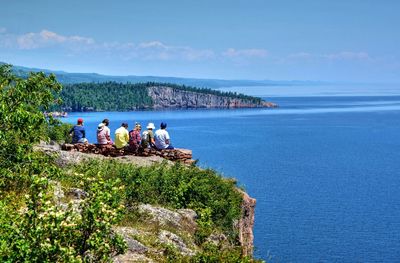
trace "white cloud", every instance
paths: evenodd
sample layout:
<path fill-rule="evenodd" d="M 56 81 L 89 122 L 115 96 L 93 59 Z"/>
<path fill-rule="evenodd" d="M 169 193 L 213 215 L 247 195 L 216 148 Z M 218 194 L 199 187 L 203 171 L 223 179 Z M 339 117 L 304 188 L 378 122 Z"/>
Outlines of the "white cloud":
<path fill-rule="evenodd" d="M 160 41 L 152 41 L 148 42 L 144 42 L 140 43 L 136 46 L 132 44 L 129 46 L 130 51 L 130 55 L 134 58 L 140 58 L 146 60 L 171 60 L 173 59 L 194 61 L 195 60 L 201 60 L 213 58 L 215 55 L 212 50 L 204 49 L 195 49 L 190 47 L 180 46 L 170 46 L 165 44 Z"/>
<path fill-rule="evenodd" d="M 7 29 L 3 27 L 0 27 L 0 34 L 6 33 Z"/>
<path fill-rule="evenodd" d="M 341 52 L 325 54 L 314 54 L 306 52 L 301 52 L 290 54 L 284 57 L 277 59 L 277 63 L 292 63 L 315 62 L 338 61 L 336 62 L 343 61 L 373 61 L 373 59 L 368 53 L 364 52 L 355 52 L 343 51 Z"/>
<path fill-rule="evenodd" d="M 230 48 L 228 49 L 222 53 L 222 56 L 230 58 L 264 58 L 268 56 L 268 51 L 264 49 L 238 49 Z"/>
<path fill-rule="evenodd" d="M 57 48 L 61 52 L 65 52 L 65 54 L 71 56 L 83 54 L 87 55 L 92 54 L 98 56 L 103 56 L 112 59 L 137 60 L 182 61 L 202 61 L 228 58 L 240 63 L 245 63 L 253 59 L 262 59 L 269 56 L 268 50 L 262 49 L 240 49 L 230 48 L 223 52 L 218 54 L 210 49 L 204 49 L 185 46 L 169 45 L 158 40 L 138 43 L 128 42 L 96 42 L 93 38 L 75 35 L 64 35 L 59 33 L 44 29 L 39 32 L 30 32 L 20 35 L 12 34 L 0 28 L 1 32 L 7 32 L 0 35 L 0 47 L 15 49 L 28 50 L 51 48 Z"/>
<path fill-rule="evenodd" d="M 322 57 L 330 60 L 370 60 L 371 58 L 368 53 L 364 52 L 352 52 L 344 51 L 342 52 L 324 55 L 322 55 Z"/>
<path fill-rule="evenodd" d="M 16 41 L 17 45 L 20 49 L 31 49 L 44 48 L 49 47 L 55 45 L 60 45 L 60 44 L 72 47 L 78 45 L 76 44 L 91 45 L 95 43 L 95 42 L 92 38 L 88 38 L 80 36 L 64 36 L 51 31 L 45 30 L 40 31 L 42 32 L 36 33 L 31 32 L 16 37 Z"/>
<path fill-rule="evenodd" d="M 150 41 L 152 42 L 147 42 L 141 43 L 137 46 L 141 49 L 153 48 L 156 49 L 165 49 L 163 50 L 169 49 L 169 47 L 161 42 L 159 41 Z"/>

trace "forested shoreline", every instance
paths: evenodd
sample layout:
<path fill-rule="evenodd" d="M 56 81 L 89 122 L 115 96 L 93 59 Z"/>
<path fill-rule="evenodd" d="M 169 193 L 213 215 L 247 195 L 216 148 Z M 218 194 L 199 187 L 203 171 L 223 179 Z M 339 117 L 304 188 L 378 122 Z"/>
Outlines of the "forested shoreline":
<path fill-rule="evenodd" d="M 151 109 L 153 105 L 153 101 L 148 93 L 148 89 L 152 87 L 164 87 L 171 88 L 175 90 L 184 91 L 192 93 L 209 94 L 215 96 L 241 100 L 249 102 L 259 106 L 262 102 L 261 98 L 249 96 L 232 92 L 223 92 L 207 88 L 198 88 L 189 86 L 166 83 L 160 83 L 152 82 L 131 84 L 133 83 L 104 82 L 102 83 L 92 83 L 88 83 L 68 84 L 64 85 L 60 96 L 62 103 L 57 110 L 72 111 L 78 112 L 83 111 L 129 111 L 141 109 Z"/>

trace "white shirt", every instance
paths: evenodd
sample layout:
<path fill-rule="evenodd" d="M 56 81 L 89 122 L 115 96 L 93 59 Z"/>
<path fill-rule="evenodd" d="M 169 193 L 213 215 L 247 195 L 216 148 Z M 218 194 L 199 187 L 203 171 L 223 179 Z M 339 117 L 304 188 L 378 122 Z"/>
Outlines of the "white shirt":
<path fill-rule="evenodd" d="M 155 132 L 155 144 L 158 149 L 164 149 L 168 147 L 170 145 L 166 143 L 166 140 L 170 140 L 170 138 L 168 132 L 164 129 L 160 129 Z"/>

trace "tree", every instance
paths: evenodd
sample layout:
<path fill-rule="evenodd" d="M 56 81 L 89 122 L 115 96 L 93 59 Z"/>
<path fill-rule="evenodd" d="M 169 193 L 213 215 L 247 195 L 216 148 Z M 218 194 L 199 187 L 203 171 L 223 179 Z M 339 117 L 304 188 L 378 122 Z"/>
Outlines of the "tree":
<path fill-rule="evenodd" d="M 109 261 L 111 256 L 123 252 L 125 248 L 125 244 L 121 237 L 112 233 L 112 226 L 120 219 L 122 210 L 121 201 L 115 193 L 120 190 L 118 181 L 100 180 L 82 177 L 81 181 L 87 196 L 80 204 L 78 209 L 74 209 L 71 203 L 67 207 L 57 204 L 52 189 L 52 179 L 57 179 L 62 172 L 54 163 L 51 157 L 33 150 L 33 146 L 43 140 L 47 140 L 47 130 L 54 122 L 52 118 L 48 119 L 44 116 L 43 111 L 48 110 L 57 100 L 57 95 L 61 88 L 54 75 L 47 76 L 43 73 L 31 73 L 27 79 L 19 78 L 12 74 L 10 65 L 0 66 L 0 262 L 76 262 L 89 261 L 102 262 Z"/>
<path fill-rule="evenodd" d="M 34 144 L 46 139 L 46 134 L 44 131 L 49 122 L 52 123 L 54 119 L 46 119 L 42 111 L 47 110 L 55 103 L 55 96 L 61 89 L 61 85 L 57 82 L 54 75 L 47 76 L 42 72 L 30 74 L 27 79 L 19 78 L 12 74 L 10 65 L 2 65 L 0 68 L 0 187 L 9 187 L 7 186 L 23 183 L 19 179 L 25 178 L 19 178 L 25 168 L 32 165 L 32 159 L 35 154 L 32 150 Z"/>

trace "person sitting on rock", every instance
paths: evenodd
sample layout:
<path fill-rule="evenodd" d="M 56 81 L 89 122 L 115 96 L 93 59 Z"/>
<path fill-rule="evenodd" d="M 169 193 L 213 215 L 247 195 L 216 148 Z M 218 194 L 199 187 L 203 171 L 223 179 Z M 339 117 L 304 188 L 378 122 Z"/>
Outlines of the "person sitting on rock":
<path fill-rule="evenodd" d="M 111 138 L 111 137 L 110 133 L 111 134 L 109 126 L 108 128 L 109 124 L 109 120 L 107 119 L 105 119 L 101 122 L 104 124 L 104 128 L 105 138 L 106 139 L 108 144 L 113 144 L 113 142 Z"/>
<path fill-rule="evenodd" d="M 154 123 L 148 123 L 147 127 L 146 125 L 147 130 L 143 132 L 141 140 L 141 144 L 143 148 L 148 148 L 155 147 L 155 142 L 154 138 L 153 129 L 155 129 Z"/>
<path fill-rule="evenodd" d="M 167 123 L 162 122 L 160 126 L 160 129 L 155 132 L 155 142 L 156 148 L 161 150 L 164 149 L 174 149 L 174 148 L 170 143 L 170 137 L 168 132 L 166 131 Z"/>
<path fill-rule="evenodd" d="M 73 144 L 82 143 L 88 143 L 88 141 L 85 136 L 85 129 L 83 125 L 83 120 L 82 118 L 78 118 L 77 123 L 69 132 L 70 136 L 72 136 L 72 142 Z"/>
<path fill-rule="evenodd" d="M 126 123 L 122 123 L 120 128 L 118 128 L 115 132 L 115 145 L 117 149 L 121 149 L 127 146 L 128 146 L 129 138 L 129 133 L 127 129 L 128 128 L 128 124 Z"/>
<path fill-rule="evenodd" d="M 135 126 L 135 128 L 130 131 L 129 134 L 129 141 L 130 151 L 134 153 L 137 153 L 141 144 L 141 137 L 140 135 L 141 131 L 141 127 L 140 123 L 136 123 Z"/>

